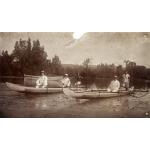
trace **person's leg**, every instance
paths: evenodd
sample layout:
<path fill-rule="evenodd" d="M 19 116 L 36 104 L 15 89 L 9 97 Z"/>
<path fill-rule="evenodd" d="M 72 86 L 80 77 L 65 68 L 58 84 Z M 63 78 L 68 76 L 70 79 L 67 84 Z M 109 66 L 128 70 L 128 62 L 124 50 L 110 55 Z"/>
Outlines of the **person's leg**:
<path fill-rule="evenodd" d="M 48 86 L 43 85 L 42 88 L 46 88 Z"/>
<path fill-rule="evenodd" d="M 118 89 L 117 89 L 113 89 L 115 90 L 110 91 L 115 93 L 119 91 Z"/>
<path fill-rule="evenodd" d="M 127 91 L 129 88 L 129 82 L 126 82 L 125 87 Z"/>
<path fill-rule="evenodd" d="M 36 83 L 36 88 L 39 88 L 40 86 L 40 84 L 38 83 Z"/>
<path fill-rule="evenodd" d="M 125 87 L 125 82 L 123 82 L 122 85 L 122 87 L 126 88 Z"/>

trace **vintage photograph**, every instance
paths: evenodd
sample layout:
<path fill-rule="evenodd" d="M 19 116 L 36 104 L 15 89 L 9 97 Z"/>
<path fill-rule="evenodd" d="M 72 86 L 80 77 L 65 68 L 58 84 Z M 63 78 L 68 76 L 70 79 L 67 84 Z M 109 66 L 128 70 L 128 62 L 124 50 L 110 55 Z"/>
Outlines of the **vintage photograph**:
<path fill-rule="evenodd" d="M 150 86 L 150 33 L 146 32 L 0 32 L 0 117 L 3 118 L 136 118 L 150 118 L 150 94 L 149 90 Z"/>

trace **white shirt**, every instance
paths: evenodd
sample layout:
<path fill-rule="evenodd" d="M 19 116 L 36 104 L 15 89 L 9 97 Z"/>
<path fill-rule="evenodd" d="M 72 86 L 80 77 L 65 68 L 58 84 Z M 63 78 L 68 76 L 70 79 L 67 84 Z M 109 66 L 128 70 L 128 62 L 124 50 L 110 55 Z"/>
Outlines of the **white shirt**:
<path fill-rule="evenodd" d="M 109 92 L 118 92 L 120 87 L 120 82 L 117 80 L 113 80 L 113 82 L 112 80 L 109 86 L 108 89 Z"/>
<path fill-rule="evenodd" d="M 63 83 L 63 87 L 70 87 L 71 83 L 69 78 L 67 77 L 66 77 L 60 81 Z"/>
<path fill-rule="evenodd" d="M 124 74 L 123 77 L 124 82 L 129 82 L 130 76 L 129 74 Z"/>
<path fill-rule="evenodd" d="M 48 78 L 47 80 L 47 76 L 44 75 L 40 77 L 36 82 L 36 83 L 38 86 L 42 86 L 46 87 L 48 83 L 47 82 Z"/>

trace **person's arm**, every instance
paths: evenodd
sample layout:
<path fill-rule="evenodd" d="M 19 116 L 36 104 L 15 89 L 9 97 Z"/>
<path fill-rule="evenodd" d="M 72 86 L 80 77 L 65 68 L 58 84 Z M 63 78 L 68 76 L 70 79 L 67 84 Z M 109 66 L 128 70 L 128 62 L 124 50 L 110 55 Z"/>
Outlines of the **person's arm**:
<path fill-rule="evenodd" d="M 64 79 L 62 79 L 59 81 L 63 84 L 64 83 Z"/>
<path fill-rule="evenodd" d="M 36 85 L 39 85 L 40 83 L 40 78 L 38 78 L 36 82 Z"/>
<path fill-rule="evenodd" d="M 120 82 L 118 80 L 118 90 L 120 87 Z"/>
<path fill-rule="evenodd" d="M 68 87 L 72 86 L 71 85 L 71 82 L 69 78 L 68 80 Z"/>
<path fill-rule="evenodd" d="M 120 82 L 118 81 L 116 85 L 116 90 L 117 92 L 120 88 Z"/>
<path fill-rule="evenodd" d="M 130 74 L 129 76 L 129 81 L 130 79 Z"/>
<path fill-rule="evenodd" d="M 113 83 L 113 81 L 111 81 L 108 87 L 108 88 L 112 88 L 111 87 Z"/>

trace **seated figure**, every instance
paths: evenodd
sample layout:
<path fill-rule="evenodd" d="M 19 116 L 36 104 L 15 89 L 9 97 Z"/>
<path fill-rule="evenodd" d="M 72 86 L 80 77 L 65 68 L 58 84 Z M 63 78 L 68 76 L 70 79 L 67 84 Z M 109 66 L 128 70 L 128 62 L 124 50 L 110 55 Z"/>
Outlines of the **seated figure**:
<path fill-rule="evenodd" d="M 120 87 L 120 83 L 117 78 L 119 77 L 115 76 L 114 77 L 114 78 L 111 82 L 107 90 L 109 92 L 118 92 Z"/>
<path fill-rule="evenodd" d="M 46 88 L 48 84 L 48 81 L 46 80 L 48 80 L 46 75 L 45 75 L 44 71 L 41 71 L 41 75 L 37 81 L 36 82 L 36 88 Z"/>
<path fill-rule="evenodd" d="M 70 78 L 69 80 L 68 74 L 64 74 L 66 75 L 64 77 L 61 81 L 63 85 L 63 87 L 70 87 L 71 85 Z"/>

